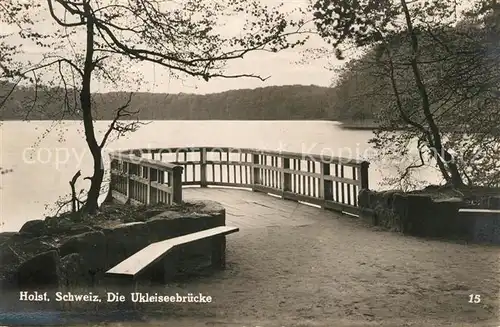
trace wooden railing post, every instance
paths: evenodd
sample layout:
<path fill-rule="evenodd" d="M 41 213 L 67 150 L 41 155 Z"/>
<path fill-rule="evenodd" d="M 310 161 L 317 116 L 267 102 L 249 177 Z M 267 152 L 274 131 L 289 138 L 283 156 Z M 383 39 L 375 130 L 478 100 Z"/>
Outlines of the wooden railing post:
<path fill-rule="evenodd" d="M 331 180 L 327 180 L 323 177 L 331 175 L 330 174 L 330 163 L 327 163 L 321 162 L 321 166 L 320 172 L 321 176 L 319 188 L 320 198 L 324 201 L 332 200 L 333 198 L 333 183 Z"/>
<path fill-rule="evenodd" d="M 152 186 L 152 182 L 159 182 L 159 179 L 160 171 L 157 169 L 150 168 L 150 183 L 149 181 L 150 189 L 150 204 L 156 204 L 158 195 L 157 194 L 157 189 Z"/>
<path fill-rule="evenodd" d="M 126 189 L 127 187 L 127 192 L 126 197 L 127 195 L 127 202 L 130 201 L 131 197 L 131 190 L 132 192 L 131 183 L 131 163 L 127 162 L 124 162 L 126 169 L 126 174 L 127 182 Z"/>
<path fill-rule="evenodd" d="M 207 169 L 207 150 L 206 148 L 202 148 L 200 151 L 200 186 L 203 187 L 207 187 L 207 175 L 206 177 Z"/>
<path fill-rule="evenodd" d="M 175 203 L 181 203 L 182 201 L 182 179 L 183 167 L 179 166 L 178 166 L 173 169 L 172 174 L 168 174 L 170 179 L 169 183 L 172 189 L 172 202 Z"/>
<path fill-rule="evenodd" d="M 362 161 L 360 165 L 358 169 L 359 169 L 359 175 L 360 185 L 360 189 L 369 189 L 369 176 L 368 172 L 369 168 L 369 162 L 366 161 Z"/>
<path fill-rule="evenodd" d="M 146 200 L 146 204 L 151 204 L 151 186 L 152 178 L 151 173 L 152 175 L 152 169 L 151 167 L 147 167 L 147 176 L 148 182 L 147 189 Z"/>
<path fill-rule="evenodd" d="M 256 191 L 254 187 L 256 185 L 262 184 L 261 183 L 260 168 L 253 166 L 255 165 L 259 165 L 260 161 L 259 160 L 259 154 L 252 154 L 252 191 Z"/>
<path fill-rule="evenodd" d="M 289 169 L 290 167 L 290 160 L 291 159 L 282 157 L 281 160 L 282 160 L 281 171 L 281 189 L 283 193 L 291 191 L 291 175 L 289 172 L 285 172 L 285 169 Z M 282 198 L 285 198 L 284 194 Z"/>

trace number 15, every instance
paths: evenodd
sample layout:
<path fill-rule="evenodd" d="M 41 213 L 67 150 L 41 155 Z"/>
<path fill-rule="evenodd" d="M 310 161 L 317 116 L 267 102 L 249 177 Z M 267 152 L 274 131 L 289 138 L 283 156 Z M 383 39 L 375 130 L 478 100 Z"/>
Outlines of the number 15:
<path fill-rule="evenodd" d="M 478 294 L 470 294 L 469 297 L 469 301 L 467 302 L 472 303 L 476 304 L 481 302 L 481 296 Z"/>

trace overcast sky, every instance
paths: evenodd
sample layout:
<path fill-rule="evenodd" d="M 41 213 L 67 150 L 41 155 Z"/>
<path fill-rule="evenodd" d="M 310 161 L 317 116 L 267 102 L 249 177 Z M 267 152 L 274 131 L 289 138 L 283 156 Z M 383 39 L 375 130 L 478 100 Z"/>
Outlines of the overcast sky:
<path fill-rule="evenodd" d="M 306 49 L 303 47 L 275 53 L 250 53 L 244 59 L 232 61 L 228 67 L 228 73 L 238 74 L 243 73 L 256 74 L 262 76 L 269 77 L 265 82 L 252 78 L 230 79 L 217 78 L 209 81 L 199 80 L 193 78 L 182 81 L 170 76 L 168 71 L 157 65 L 146 63 L 135 66 L 129 73 L 133 75 L 135 71 L 140 71 L 144 77 L 142 85 L 138 91 L 164 93 L 207 93 L 220 92 L 232 89 L 253 88 L 274 85 L 284 85 L 295 84 L 329 86 L 334 76 L 326 67 L 331 63 L 332 59 L 320 59 L 310 60 L 306 63 L 297 63 L 304 58 L 302 50 Z M 284 0 L 285 7 L 289 10 L 298 6 L 303 7 L 307 6 L 308 0 Z M 115 86 L 94 83 L 93 91 L 103 92 L 116 90 Z M 306 48 L 317 48 L 326 45 L 319 37 L 313 37 Z M 39 56 L 35 49 L 25 48 L 27 57 L 33 59 Z M 40 26 L 40 29 L 46 31 L 52 21 L 49 15 L 46 20 L 48 26 Z M 280 0 L 260 0 L 267 4 L 272 5 L 280 2 Z M 8 32 L 8 26 L 0 26 L 3 32 Z M 239 23 L 235 20 L 233 31 Z M 231 24 L 227 27 L 231 29 Z"/>
<path fill-rule="evenodd" d="M 282 85 L 295 84 L 329 86 L 332 80 L 333 74 L 324 67 L 328 65 L 328 60 L 312 60 L 306 64 L 299 64 L 296 62 L 301 60 L 303 56 L 298 50 L 294 51 L 284 51 L 277 53 L 260 53 L 250 54 L 245 58 L 241 60 L 231 62 L 229 66 L 229 72 L 239 73 L 243 72 L 257 74 L 265 77 L 270 76 L 268 80 L 262 81 L 252 78 L 228 79 L 217 78 L 213 79 L 208 82 L 192 79 L 184 82 L 169 77 L 168 73 L 162 67 L 151 64 L 146 64 L 139 68 L 147 79 L 145 87 L 150 89 L 146 91 L 155 92 L 178 93 L 178 92 L 191 93 L 208 93 L 219 92 L 231 89 L 252 88 L 274 85 Z"/>

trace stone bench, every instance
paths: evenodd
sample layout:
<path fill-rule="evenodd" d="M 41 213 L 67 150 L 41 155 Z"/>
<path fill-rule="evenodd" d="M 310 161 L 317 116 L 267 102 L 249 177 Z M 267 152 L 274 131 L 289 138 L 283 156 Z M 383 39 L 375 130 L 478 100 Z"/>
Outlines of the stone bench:
<path fill-rule="evenodd" d="M 211 256 L 212 266 L 218 268 L 225 268 L 225 261 L 226 235 L 239 231 L 240 228 L 223 226 L 213 228 L 153 243 L 147 246 L 121 262 L 106 272 L 108 278 L 118 279 L 132 287 L 132 291 L 136 291 L 138 279 L 150 268 L 157 263 L 163 261 L 162 265 L 164 277 L 164 281 L 167 282 L 175 276 L 176 268 L 175 248 L 183 246 L 201 240 L 212 240 L 212 254 Z M 174 254 L 174 257 L 165 258 L 171 253 Z"/>

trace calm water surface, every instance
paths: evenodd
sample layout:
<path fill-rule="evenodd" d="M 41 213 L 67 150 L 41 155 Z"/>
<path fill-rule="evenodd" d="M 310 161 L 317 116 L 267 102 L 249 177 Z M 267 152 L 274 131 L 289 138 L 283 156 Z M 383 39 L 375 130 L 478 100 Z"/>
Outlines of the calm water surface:
<path fill-rule="evenodd" d="M 0 154 L 0 166 L 15 171 L 1 176 L 0 193 L 0 231 L 16 231 L 28 220 L 41 218 L 50 213 L 45 206 L 55 204 L 59 197 L 71 192 L 68 182 L 77 171 L 81 170 L 83 176 L 92 175 L 92 159 L 86 146 L 81 122 L 68 121 L 58 122 L 43 121 L 29 122 L 2 122 L 0 135 L 2 146 Z M 373 154 L 367 141 L 374 135 L 370 131 L 344 130 L 335 122 L 307 121 L 155 121 L 141 127 L 138 131 L 121 138 L 109 141 L 104 155 L 107 160 L 107 152 L 119 149 L 147 147 L 189 147 L 212 146 L 245 147 L 331 155 L 369 159 Z M 391 165 L 373 163 L 370 167 L 370 188 L 380 188 L 382 178 L 396 172 Z M 100 121 L 96 125 L 100 140 L 110 122 Z M 435 175 L 425 170 L 421 178 L 435 179 Z M 77 188 L 85 188 L 89 183 L 80 179 Z"/>

